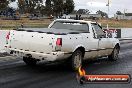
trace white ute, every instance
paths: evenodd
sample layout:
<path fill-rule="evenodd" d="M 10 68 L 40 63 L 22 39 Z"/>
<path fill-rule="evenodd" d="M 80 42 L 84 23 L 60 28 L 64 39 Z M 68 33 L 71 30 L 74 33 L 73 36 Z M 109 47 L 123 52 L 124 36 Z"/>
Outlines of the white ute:
<path fill-rule="evenodd" d="M 76 70 L 78 67 L 82 65 L 82 61 L 88 59 L 92 59 L 94 58 L 107 56 L 111 60 L 117 60 L 120 48 L 120 44 L 118 39 L 114 38 L 110 38 L 106 37 L 106 35 L 103 31 L 101 26 L 98 23 L 89 21 L 79 20 L 61 19 L 57 19 L 50 24 L 48 28 L 20 28 L 15 30 L 11 30 L 9 34 L 7 36 L 7 42 L 6 49 L 9 54 L 17 56 L 22 57 L 24 62 L 29 65 L 35 65 L 37 62 L 42 60 L 48 62 L 52 62 L 65 60 L 69 61 L 72 68 L 72 69 Z"/>

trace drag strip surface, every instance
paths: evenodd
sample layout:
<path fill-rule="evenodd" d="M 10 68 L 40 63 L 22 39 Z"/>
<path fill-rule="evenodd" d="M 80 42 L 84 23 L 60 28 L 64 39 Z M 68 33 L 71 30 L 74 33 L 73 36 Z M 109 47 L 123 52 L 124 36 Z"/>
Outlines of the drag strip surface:
<path fill-rule="evenodd" d="M 91 84 L 79 85 L 76 80 L 76 74 L 70 70 L 69 69 L 67 65 L 61 64 L 46 64 L 40 63 L 35 67 L 30 67 L 25 65 L 21 58 L 14 58 L 10 59 L 10 57 L 7 57 L 6 60 L 0 59 L 0 88 L 107 88 L 132 88 L 132 83 L 128 84 Z M 110 61 L 105 58 L 99 58 L 98 60 L 92 61 L 88 61 L 84 63 L 84 69 L 85 69 L 87 74 L 128 74 L 132 75 L 132 43 L 127 43 L 129 44 L 121 44 L 121 51 L 119 56 L 120 58 L 119 60 L 114 62 Z"/>

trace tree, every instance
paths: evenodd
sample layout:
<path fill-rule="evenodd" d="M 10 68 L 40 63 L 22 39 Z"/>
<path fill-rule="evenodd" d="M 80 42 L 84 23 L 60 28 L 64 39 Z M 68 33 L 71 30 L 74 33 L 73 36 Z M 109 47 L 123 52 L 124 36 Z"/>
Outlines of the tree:
<path fill-rule="evenodd" d="M 49 15 L 53 14 L 53 8 L 52 3 L 53 5 L 52 0 L 46 0 L 45 2 L 45 6 L 46 14 Z"/>
<path fill-rule="evenodd" d="M 101 14 L 102 17 L 104 17 L 108 18 L 108 14 L 100 10 L 95 13 L 97 14 Z"/>
<path fill-rule="evenodd" d="M 38 5 L 36 9 L 37 12 L 41 12 L 39 13 L 43 16 L 44 15 L 46 15 L 46 9 L 44 5 Z"/>
<path fill-rule="evenodd" d="M 56 17 L 61 15 L 63 11 L 63 0 L 53 0 L 54 4 L 53 3 L 53 8 L 54 14 Z"/>
<path fill-rule="evenodd" d="M 46 0 L 45 4 L 46 4 L 47 15 L 51 15 L 51 14 L 56 16 L 60 15 L 63 10 L 63 0 Z"/>
<path fill-rule="evenodd" d="M 43 0 L 18 0 L 18 5 L 20 12 L 25 13 L 34 13 L 36 8 L 41 4 L 42 4 Z"/>
<path fill-rule="evenodd" d="M 66 2 L 64 4 L 63 9 L 65 14 L 71 14 L 69 13 L 73 12 L 74 8 L 75 8 L 74 3 L 74 1 L 72 0 L 66 0 Z"/>
<path fill-rule="evenodd" d="M 53 14 L 51 15 L 59 16 L 65 13 L 66 14 L 67 14 L 71 13 L 74 9 L 74 4 L 73 0 L 46 0 L 45 4 L 46 6 L 47 14 L 49 15 Z"/>
<path fill-rule="evenodd" d="M 116 13 L 117 15 L 121 15 L 124 14 L 120 12 L 122 11 L 117 11 Z"/>
<path fill-rule="evenodd" d="M 15 0 L 0 0 L 0 10 L 3 10 L 4 8 L 4 10 L 8 8 L 8 4 L 11 2 L 17 1 Z"/>
<path fill-rule="evenodd" d="M 2 10 L 8 7 L 9 1 L 7 0 L 0 0 L 0 10 Z"/>
<path fill-rule="evenodd" d="M 80 9 L 76 12 L 79 14 L 89 14 L 90 13 L 88 9 Z"/>
<path fill-rule="evenodd" d="M 25 11 L 25 1 L 23 0 L 18 0 L 18 5 L 20 13 L 24 13 Z"/>

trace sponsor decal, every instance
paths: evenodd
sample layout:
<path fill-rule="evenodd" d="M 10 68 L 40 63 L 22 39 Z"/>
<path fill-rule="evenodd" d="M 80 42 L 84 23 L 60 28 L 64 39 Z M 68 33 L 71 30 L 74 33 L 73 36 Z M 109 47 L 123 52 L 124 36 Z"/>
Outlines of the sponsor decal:
<path fill-rule="evenodd" d="M 130 75 L 126 74 L 103 74 L 99 75 L 101 74 L 97 75 L 86 75 L 86 74 L 85 70 L 81 67 L 80 66 L 76 75 L 77 81 L 79 84 L 92 83 L 119 83 L 117 84 L 124 83 L 130 83 L 131 79 Z"/>
<path fill-rule="evenodd" d="M 108 29 L 110 30 L 106 29 L 103 29 L 106 34 L 106 36 L 108 36 L 110 38 L 121 38 L 121 29 Z"/>

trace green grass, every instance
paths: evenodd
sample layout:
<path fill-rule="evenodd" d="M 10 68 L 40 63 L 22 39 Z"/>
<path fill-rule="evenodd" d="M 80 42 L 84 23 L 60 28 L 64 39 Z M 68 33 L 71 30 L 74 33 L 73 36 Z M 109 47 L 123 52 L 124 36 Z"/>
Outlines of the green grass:
<path fill-rule="evenodd" d="M 21 23 L 22 25 L 23 23 L 24 27 L 29 28 L 44 28 L 48 27 L 48 26 L 53 20 L 48 19 L 38 20 L 30 20 L 27 18 L 23 18 L 20 20 L 0 20 L 0 30 L 10 30 L 16 28 L 21 27 Z M 117 20 L 119 21 L 110 19 L 109 20 L 103 19 L 99 19 L 101 20 L 95 20 L 99 23 L 101 23 L 102 27 L 106 28 L 107 26 L 107 22 L 109 26 L 111 28 L 132 28 L 132 20 Z"/>

